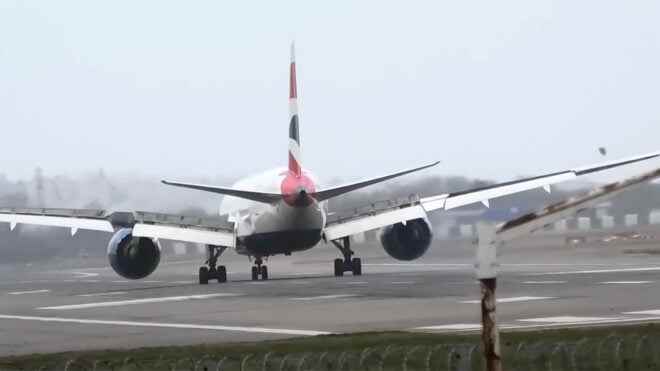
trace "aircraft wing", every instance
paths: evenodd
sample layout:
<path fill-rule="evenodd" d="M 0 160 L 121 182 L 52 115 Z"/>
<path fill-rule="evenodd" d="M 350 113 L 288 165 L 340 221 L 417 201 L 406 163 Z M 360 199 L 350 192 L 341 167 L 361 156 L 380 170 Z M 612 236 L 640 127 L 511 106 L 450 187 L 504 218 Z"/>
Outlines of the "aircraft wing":
<path fill-rule="evenodd" d="M 55 209 L 33 208 L 0 208 L 0 222 L 9 223 L 11 231 L 19 224 L 27 224 L 70 228 L 72 236 L 79 230 L 91 230 L 111 233 L 120 228 L 133 228 L 133 236 L 166 239 L 231 247 L 235 246 L 234 224 L 218 217 L 197 217 L 136 211 L 132 212 L 113 212 L 97 209 Z"/>
<path fill-rule="evenodd" d="M 471 204 L 480 202 L 489 207 L 489 200 L 503 196 L 537 188 L 543 188 L 550 192 L 550 185 L 574 179 L 580 176 L 606 170 L 633 163 L 660 157 L 660 151 L 644 155 L 565 170 L 532 177 L 515 180 L 467 190 L 411 200 L 393 201 L 379 207 L 375 206 L 362 210 L 357 210 L 351 215 L 339 217 L 329 220 L 324 231 L 324 239 L 332 240 L 410 220 L 422 218 L 426 218 L 426 213 L 435 210 L 448 210 Z"/>

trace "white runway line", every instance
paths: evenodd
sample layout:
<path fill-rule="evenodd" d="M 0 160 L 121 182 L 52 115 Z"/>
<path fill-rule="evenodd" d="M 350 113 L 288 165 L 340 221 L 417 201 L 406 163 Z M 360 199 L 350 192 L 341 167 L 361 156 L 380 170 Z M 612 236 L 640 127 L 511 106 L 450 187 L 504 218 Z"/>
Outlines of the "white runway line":
<path fill-rule="evenodd" d="M 524 322 L 544 323 L 565 324 L 573 324 L 588 323 L 608 321 L 608 322 L 615 321 L 622 319 L 621 317 L 589 317 L 567 316 L 557 316 L 555 317 L 532 318 L 528 319 L 520 319 L 517 321 Z"/>
<path fill-rule="evenodd" d="M 413 330 L 444 330 L 451 331 L 451 330 L 455 331 L 476 330 L 481 329 L 481 324 L 446 324 L 448 325 L 429 326 L 413 328 Z"/>
<path fill-rule="evenodd" d="M 414 284 L 417 282 L 413 281 L 395 281 L 390 283 L 393 285 L 407 285 Z"/>
<path fill-rule="evenodd" d="M 351 294 L 339 294 L 337 295 L 327 295 L 321 296 L 305 297 L 291 298 L 291 300 L 302 301 L 322 300 L 331 299 L 335 299 L 344 298 L 355 297 L 359 295 Z"/>
<path fill-rule="evenodd" d="M 91 308 L 112 307 L 130 305 L 153 303 L 174 302 L 179 302 L 191 300 L 198 300 L 222 297 L 228 297 L 239 296 L 243 294 L 227 293 L 219 293 L 215 294 L 197 295 L 150 298 L 116 301 L 100 302 L 80 304 L 44 307 L 35 308 L 42 310 L 62 310 L 85 309 Z"/>
<path fill-rule="evenodd" d="M 197 283 L 194 281 L 190 280 L 188 281 L 175 281 L 167 282 L 170 284 L 188 284 Z"/>
<path fill-rule="evenodd" d="M 8 295 L 19 295 L 30 294 L 47 293 L 51 291 L 52 290 L 44 289 L 40 289 L 38 290 L 20 291 L 13 292 L 9 292 Z"/>
<path fill-rule="evenodd" d="M 631 284 L 647 284 L 655 282 L 653 281 L 603 281 L 605 282 L 600 282 L 600 284 L 620 284 L 624 285 Z"/>
<path fill-rule="evenodd" d="M 120 295 L 128 293 L 124 291 L 117 291 L 115 292 L 96 293 L 88 294 L 84 294 L 78 295 L 76 296 L 83 297 L 92 297 L 107 296 Z"/>
<path fill-rule="evenodd" d="M 563 271 L 553 272 L 535 273 L 530 275 L 534 276 L 551 275 L 559 275 L 582 274 L 609 273 L 641 272 L 654 271 L 660 271 L 660 267 L 641 267 L 637 268 L 630 268 L 608 269 L 589 270 L 573 271 Z"/>
<path fill-rule="evenodd" d="M 76 278 L 87 278 L 96 277 L 100 275 L 99 273 L 95 273 L 79 272 L 73 272 L 71 273 L 79 277 Z"/>
<path fill-rule="evenodd" d="M 523 302 L 532 301 L 545 300 L 556 299 L 556 297 L 544 297 L 524 296 L 519 297 L 503 298 L 497 299 L 497 303 L 510 303 Z M 459 301 L 460 303 L 471 304 L 475 304 L 480 303 L 480 300 L 467 300 L 465 301 Z"/>
<path fill-rule="evenodd" d="M 365 281 L 353 281 L 351 282 L 345 282 L 345 284 L 350 285 L 366 285 L 369 283 Z"/>
<path fill-rule="evenodd" d="M 566 281 L 525 281 L 521 283 L 524 284 L 532 284 L 530 285 L 539 284 L 539 285 L 546 284 L 564 284 L 568 282 Z"/>
<path fill-rule="evenodd" d="M 641 311 L 625 312 L 622 314 L 631 315 L 643 315 L 660 316 L 660 310 L 656 310 L 647 310 Z"/>
<path fill-rule="evenodd" d="M 417 266 L 431 266 L 452 267 L 474 267 L 474 264 L 464 263 L 366 263 L 362 266 L 408 266 L 412 267 Z"/>
<path fill-rule="evenodd" d="M 0 315 L 0 319 L 62 323 L 69 323 L 99 325 L 121 326 L 140 327 L 166 328 L 187 329 L 225 331 L 280 334 L 305 336 L 327 335 L 331 332 L 319 331 L 291 329 L 265 328 L 259 327 L 226 326 L 214 325 L 171 323 L 141 322 L 127 321 L 96 320 L 92 319 L 61 318 L 55 317 L 15 316 L 17 315 Z"/>

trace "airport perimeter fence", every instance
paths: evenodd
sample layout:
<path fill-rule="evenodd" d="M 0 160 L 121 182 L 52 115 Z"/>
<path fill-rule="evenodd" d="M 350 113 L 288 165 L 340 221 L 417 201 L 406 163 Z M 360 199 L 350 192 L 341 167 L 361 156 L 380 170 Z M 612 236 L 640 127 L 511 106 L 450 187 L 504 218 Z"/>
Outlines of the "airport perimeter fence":
<path fill-rule="evenodd" d="M 62 370 L 71 371 L 92 370 L 103 371 L 107 370 L 120 371 L 155 370 L 178 371 L 310 371 L 369 370 L 378 371 L 401 370 L 407 371 L 420 370 L 475 371 L 485 369 L 480 347 L 474 344 L 447 344 L 407 346 L 391 345 L 348 351 L 328 351 L 324 352 L 245 354 L 237 355 L 209 354 L 187 358 L 171 358 L 164 354 L 154 358 L 102 360 L 70 359 L 38 365 L 10 366 L 0 364 L 0 371 L 30 370 Z M 609 336 L 597 339 L 585 339 L 575 342 L 535 342 L 511 344 L 502 344 L 504 370 L 529 371 L 571 370 L 618 371 L 660 370 L 660 339 L 644 336 Z"/>

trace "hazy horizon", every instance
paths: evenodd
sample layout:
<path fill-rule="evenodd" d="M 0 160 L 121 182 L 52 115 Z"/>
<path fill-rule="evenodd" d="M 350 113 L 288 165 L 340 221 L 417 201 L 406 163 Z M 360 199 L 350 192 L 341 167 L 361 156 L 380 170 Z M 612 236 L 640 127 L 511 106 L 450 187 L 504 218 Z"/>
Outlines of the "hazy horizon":
<path fill-rule="evenodd" d="M 621 3 L 592 1 L 427 2 L 394 3 L 341 1 L 325 4 L 291 2 L 177 3 L 119 1 L 110 3 L 4 1 L 0 6 L 0 118 L 4 126 L 2 151 L 6 160 L 0 170 L 11 179 L 29 179 L 37 165 L 50 174 L 81 174 L 102 168 L 109 173 L 135 173 L 156 178 L 238 177 L 286 164 L 288 52 L 291 39 L 297 42 L 303 164 L 323 178 L 360 179 L 441 159 L 442 164 L 424 175 L 459 175 L 473 178 L 503 180 L 659 150 L 660 108 L 656 102 L 660 78 L 656 68 L 660 63 L 660 2 Z M 620 178 L 659 163 L 655 162 L 605 174 L 606 180 Z M 601 145 L 610 150 L 606 159 L 596 152 Z"/>

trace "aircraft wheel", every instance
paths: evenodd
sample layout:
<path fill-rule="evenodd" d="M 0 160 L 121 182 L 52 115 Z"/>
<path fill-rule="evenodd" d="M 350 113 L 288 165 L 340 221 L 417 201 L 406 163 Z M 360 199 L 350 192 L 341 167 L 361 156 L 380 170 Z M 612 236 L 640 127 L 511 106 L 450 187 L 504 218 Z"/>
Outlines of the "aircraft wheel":
<path fill-rule="evenodd" d="M 257 267 L 255 266 L 253 266 L 252 269 L 252 275 L 251 277 L 253 281 L 255 281 L 259 279 L 259 271 Z"/>
<path fill-rule="evenodd" d="M 268 280 L 268 271 L 267 266 L 263 265 L 265 266 L 261 266 L 261 279 L 264 280 Z"/>
<path fill-rule="evenodd" d="M 209 268 L 204 266 L 199 268 L 199 283 L 203 285 L 208 284 L 209 276 Z"/>
<path fill-rule="evenodd" d="M 342 259 L 335 259 L 334 262 L 334 275 L 337 277 L 343 276 L 344 267 L 344 263 Z"/>
<path fill-rule="evenodd" d="M 362 275 L 361 259 L 359 258 L 353 258 L 352 261 L 352 268 L 353 274 L 354 276 L 358 276 Z"/>
<path fill-rule="evenodd" d="M 227 282 L 227 274 L 226 267 L 224 266 L 219 266 L 217 270 L 217 278 L 219 283 L 222 283 Z"/>

